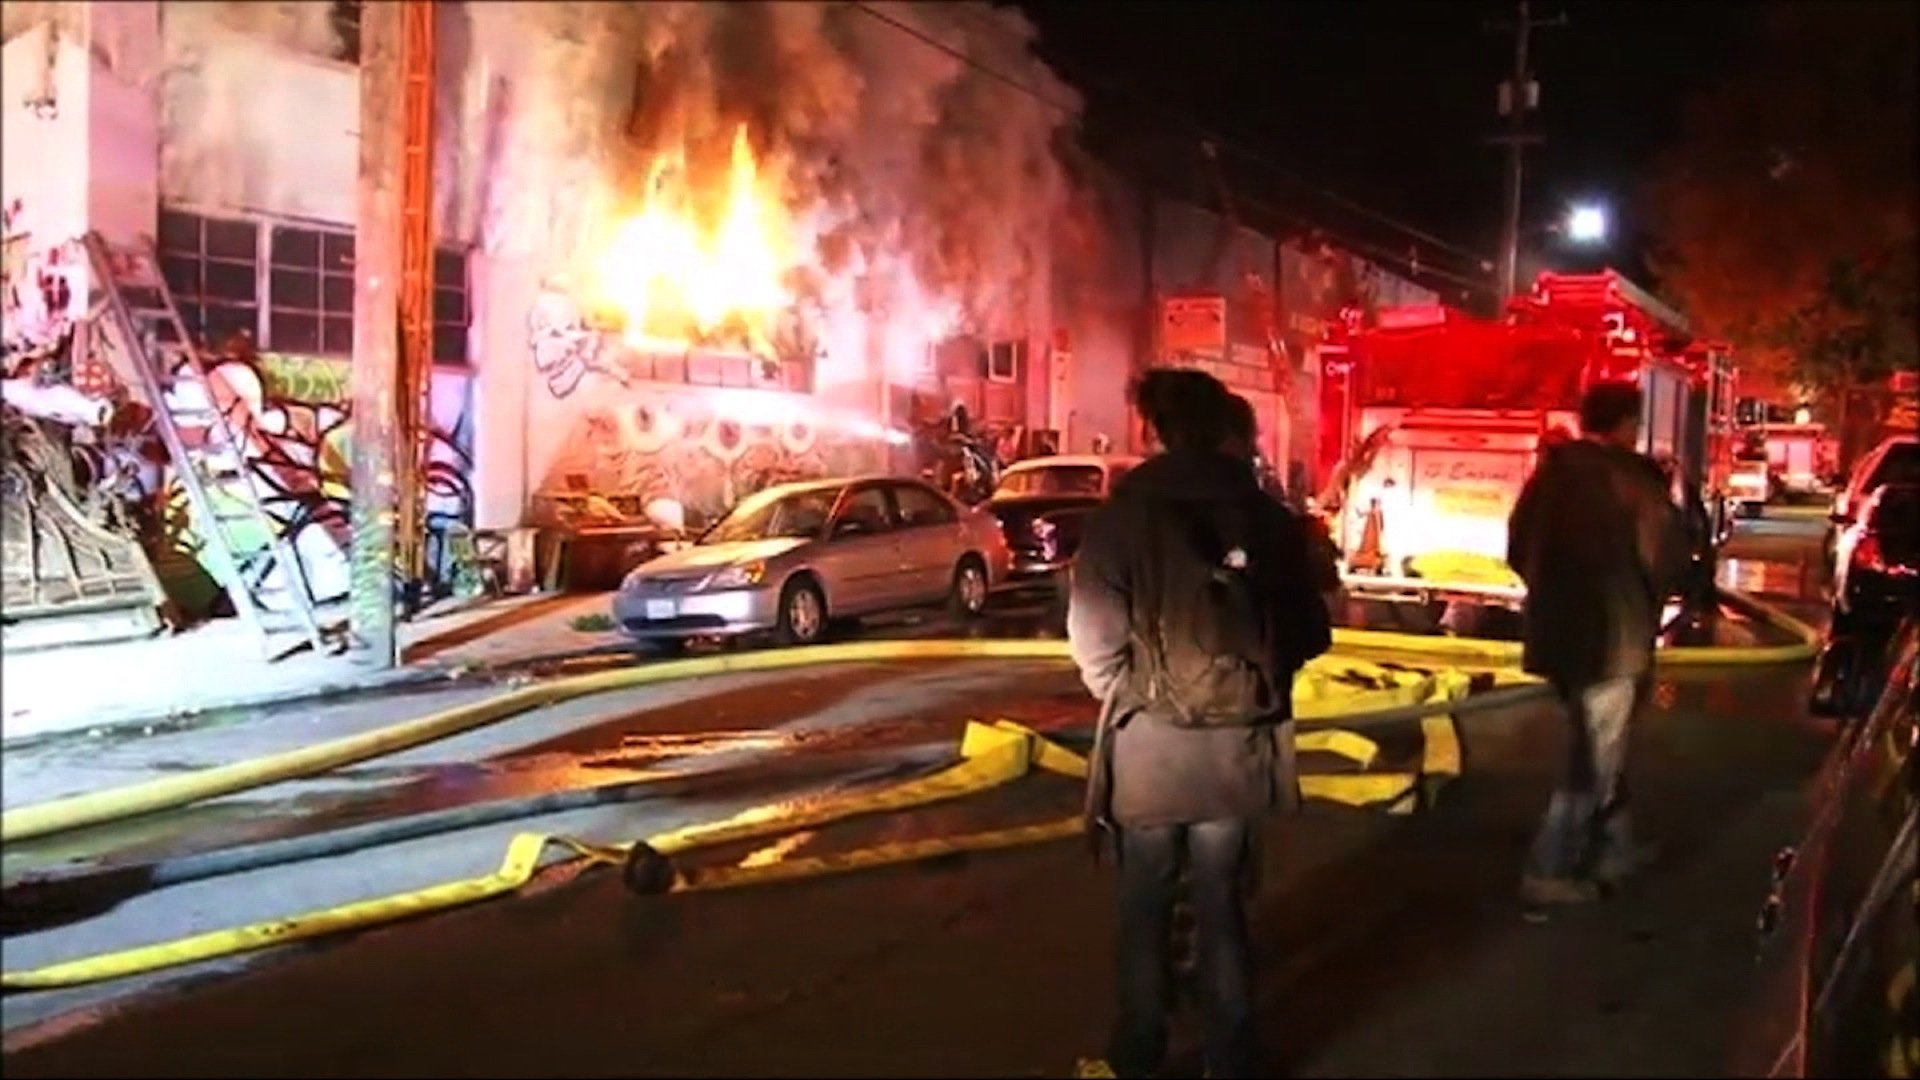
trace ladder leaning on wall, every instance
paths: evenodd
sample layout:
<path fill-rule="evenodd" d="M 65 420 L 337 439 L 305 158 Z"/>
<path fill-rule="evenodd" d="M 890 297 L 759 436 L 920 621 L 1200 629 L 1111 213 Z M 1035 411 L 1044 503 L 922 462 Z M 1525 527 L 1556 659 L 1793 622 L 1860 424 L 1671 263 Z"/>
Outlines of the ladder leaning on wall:
<path fill-rule="evenodd" d="M 215 398 L 207 367 L 184 324 L 150 244 L 128 247 L 109 244 L 98 232 L 89 232 L 84 240 L 89 262 L 93 323 L 104 332 L 122 378 L 130 379 L 154 412 L 154 423 L 189 501 L 192 516 L 237 614 L 256 635 L 268 659 L 277 659 L 305 645 L 325 652 L 332 628 L 323 628 L 304 567 L 278 521 L 267 510 L 243 441 Z"/>

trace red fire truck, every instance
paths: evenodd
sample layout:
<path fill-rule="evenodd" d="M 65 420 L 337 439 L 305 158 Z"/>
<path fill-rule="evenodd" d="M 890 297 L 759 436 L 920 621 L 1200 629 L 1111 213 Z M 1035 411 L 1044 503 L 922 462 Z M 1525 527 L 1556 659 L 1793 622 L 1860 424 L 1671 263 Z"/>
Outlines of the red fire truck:
<path fill-rule="evenodd" d="M 1727 487 L 1733 448 L 1733 371 L 1728 349 L 1692 340 L 1683 317 L 1612 270 L 1593 275 L 1541 274 L 1530 293 L 1511 301 L 1503 317 L 1492 321 L 1440 306 L 1380 310 L 1369 327 L 1349 312 L 1321 343 L 1320 474 L 1328 478 L 1318 504 L 1343 555 L 1343 573 L 1350 597 L 1431 603 L 1448 599 L 1516 607 L 1525 590 L 1505 560 L 1507 518 L 1544 445 L 1577 434 L 1577 405 L 1586 385 L 1602 380 L 1635 379 L 1646 393 L 1641 450 L 1675 465 L 1676 497 L 1691 504 L 1706 560 L 1729 526 Z"/>

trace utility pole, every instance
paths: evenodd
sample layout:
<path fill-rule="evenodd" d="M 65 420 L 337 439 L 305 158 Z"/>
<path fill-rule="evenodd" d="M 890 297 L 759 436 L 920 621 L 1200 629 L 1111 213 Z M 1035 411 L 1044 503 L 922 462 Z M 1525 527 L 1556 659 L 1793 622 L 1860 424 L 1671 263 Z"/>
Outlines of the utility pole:
<path fill-rule="evenodd" d="M 1515 294 L 1522 214 L 1524 147 L 1543 142 L 1543 137 L 1527 132 L 1527 114 L 1539 106 L 1539 87 L 1530 70 L 1529 48 L 1532 29 L 1566 26 L 1564 13 L 1550 20 L 1532 20 L 1528 0 L 1517 0 L 1518 16 L 1513 23 L 1494 23 L 1488 29 L 1514 33 L 1514 65 L 1511 77 L 1499 87 L 1499 112 L 1510 121 L 1507 133 L 1491 137 L 1489 142 L 1506 146 L 1505 214 L 1497 284 L 1502 305 Z"/>
<path fill-rule="evenodd" d="M 417 517 L 423 384 L 431 364 L 431 196 L 430 155 L 416 151 L 421 142 L 430 147 L 432 35 L 430 2 L 364 4 L 361 29 L 358 191 L 356 205 L 353 357 L 350 375 L 354 425 L 351 473 L 351 655 L 357 663 L 390 669 L 400 661 L 394 613 L 396 570 L 412 582 L 411 564 L 398 556 L 417 547 Z M 419 71 L 424 68 L 427 107 L 421 111 Z M 415 129 L 425 123 L 429 132 L 423 141 Z"/>

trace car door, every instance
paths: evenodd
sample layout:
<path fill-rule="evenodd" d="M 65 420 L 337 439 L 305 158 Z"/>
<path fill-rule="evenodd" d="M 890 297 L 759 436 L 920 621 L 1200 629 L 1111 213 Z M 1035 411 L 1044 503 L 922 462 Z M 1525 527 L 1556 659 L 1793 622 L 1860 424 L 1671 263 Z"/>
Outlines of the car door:
<path fill-rule="evenodd" d="M 837 614 L 858 614 L 897 604 L 906 592 L 898 531 L 892 501 L 884 483 L 863 483 L 848 488 L 836 507 L 816 567 L 829 583 L 829 608 Z"/>
<path fill-rule="evenodd" d="M 931 602 L 944 596 L 948 591 L 955 566 L 961 553 L 959 512 L 952 502 L 927 486 L 911 482 L 898 482 L 891 486 L 898 517 L 907 603 Z"/>

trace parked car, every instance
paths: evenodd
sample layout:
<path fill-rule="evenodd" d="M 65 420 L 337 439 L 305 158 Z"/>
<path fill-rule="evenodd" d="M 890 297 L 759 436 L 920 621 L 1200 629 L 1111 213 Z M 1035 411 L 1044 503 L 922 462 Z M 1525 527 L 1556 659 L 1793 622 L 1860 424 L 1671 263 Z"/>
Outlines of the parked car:
<path fill-rule="evenodd" d="M 1808 826 L 1796 845 L 1779 851 L 1773 862 L 1773 887 L 1761 909 L 1755 1007 L 1732 1074 L 1775 1077 L 1910 1077 L 1920 1073 L 1920 992 L 1914 983 L 1920 940 L 1914 910 L 1920 884 L 1915 871 L 1916 792 L 1920 771 L 1914 753 L 1920 702 L 1920 621 L 1908 618 L 1891 639 L 1887 683 L 1870 710 L 1846 727 L 1811 789 Z"/>
<path fill-rule="evenodd" d="M 1017 584 L 1049 583 L 1068 565 L 1077 549 L 1085 516 L 1107 498 L 1115 484 L 1143 459 L 1135 456 L 1103 455 L 1057 455 L 1023 460 L 1006 469 L 986 508 L 1000 523 L 1012 557 L 1011 578 Z"/>
<path fill-rule="evenodd" d="M 1920 609 L 1920 484 L 1886 485 L 1867 494 L 1838 536 L 1828 635 L 1815 667 L 1811 706 L 1815 713 L 1832 716 L 1860 710 L 1876 694 L 1888 641 L 1901 618 Z"/>
<path fill-rule="evenodd" d="M 1837 494 L 1831 509 L 1824 542 L 1824 552 L 1829 566 L 1833 568 L 1839 534 L 1853 520 L 1863 499 L 1877 488 L 1891 484 L 1920 484 L 1920 437 L 1909 435 L 1889 436 L 1857 463 L 1849 479 Z"/>
<path fill-rule="evenodd" d="M 783 644 L 805 644 L 821 640 L 831 620 L 945 602 L 963 616 L 981 614 L 991 590 L 1003 581 L 1009 559 L 1000 529 L 989 515 L 962 507 L 928 485 L 915 480 L 876 476 L 786 484 L 768 488 L 740 502 L 689 547 L 650 560 L 627 575 L 613 601 L 614 620 L 627 635 L 673 648 L 690 638 L 772 631 Z"/>

